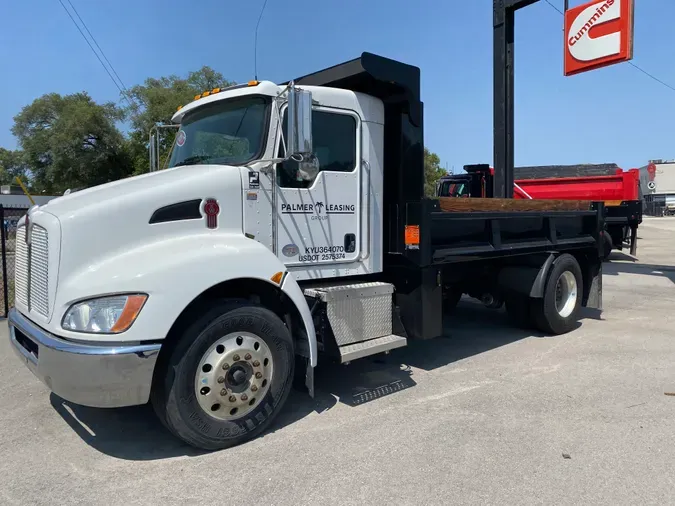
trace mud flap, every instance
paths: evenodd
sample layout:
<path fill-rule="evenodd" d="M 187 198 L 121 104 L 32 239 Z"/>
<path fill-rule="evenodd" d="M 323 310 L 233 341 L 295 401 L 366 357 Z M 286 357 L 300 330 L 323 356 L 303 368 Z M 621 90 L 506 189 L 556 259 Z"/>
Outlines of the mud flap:
<path fill-rule="evenodd" d="M 637 252 L 637 233 L 638 227 L 636 226 L 631 226 L 630 229 L 630 253 L 632 256 L 636 256 Z"/>
<path fill-rule="evenodd" d="M 602 262 L 598 262 L 588 266 L 586 275 L 586 279 L 590 280 L 585 291 L 583 305 L 588 308 L 602 310 Z"/>
<path fill-rule="evenodd" d="M 306 387 L 310 397 L 314 398 L 315 394 L 314 385 L 314 368 L 308 359 L 306 364 L 305 383 L 305 387 Z"/>
<path fill-rule="evenodd" d="M 311 361 L 307 358 L 300 355 L 296 355 L 295 372 L 293 380 L 293 385 L 296 390 L 308 393 L 311 398 L 314 398 L 315 393 L 314 384 L 314 367 L 311 365 Z"/>

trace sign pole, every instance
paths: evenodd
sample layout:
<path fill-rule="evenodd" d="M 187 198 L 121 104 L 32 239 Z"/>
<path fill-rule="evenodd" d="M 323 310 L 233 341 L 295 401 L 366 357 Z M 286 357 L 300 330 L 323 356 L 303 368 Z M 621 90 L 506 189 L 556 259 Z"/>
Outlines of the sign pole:
<path fill-rule="evenodd" d="M 493 194 L 495 198 L 513 198 L 514 166 L 514 50 L 515 12 L 540 0 L 493 0 L 493 137 L 493 161 L 494 165 Z"/>

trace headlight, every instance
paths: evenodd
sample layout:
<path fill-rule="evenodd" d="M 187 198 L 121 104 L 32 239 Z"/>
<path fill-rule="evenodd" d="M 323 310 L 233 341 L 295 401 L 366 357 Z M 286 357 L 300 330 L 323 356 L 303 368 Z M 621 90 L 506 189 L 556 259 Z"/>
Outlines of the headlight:
<path fill-rule="evenodd" d="M 66 313 L 62 322 L 62 328 L 71 331 L 106 334 L 115 334 L 123 332 L 131 327 L 141 310 L 148 296 L 144 294 L 128 294 L 103 297 L 86 300 L 73 304 Z"/>

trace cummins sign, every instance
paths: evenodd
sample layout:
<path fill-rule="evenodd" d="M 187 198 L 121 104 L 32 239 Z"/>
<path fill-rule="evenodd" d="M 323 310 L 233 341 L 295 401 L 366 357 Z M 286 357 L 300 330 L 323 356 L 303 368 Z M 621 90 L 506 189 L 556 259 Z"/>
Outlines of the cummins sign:
<path fill-rule="evenodd" d="M 582 5 L 568 9 L 565 13 L 565 43 L 564 74 L 567 76 L 632 59 L 633 53 L 633 18 L 634 0 L 593 0 Z"/>

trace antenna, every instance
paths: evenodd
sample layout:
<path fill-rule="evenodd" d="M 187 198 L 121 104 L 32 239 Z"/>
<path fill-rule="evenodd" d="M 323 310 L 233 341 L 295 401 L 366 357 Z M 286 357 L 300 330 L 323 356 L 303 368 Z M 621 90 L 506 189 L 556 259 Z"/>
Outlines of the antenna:
<path fill-rule="evenodd" d="M 258 30 L 260 22 L 267 4 L 267 0 L 265 0 L 261 9 L 257 22 L 255 30 L 254 56 L 254 77 L 256 81 L 258 80 L 257 67 L 257 50 Z"/>

